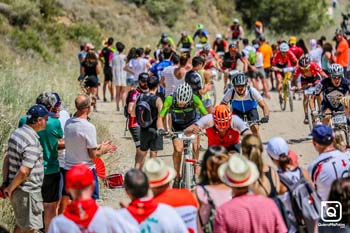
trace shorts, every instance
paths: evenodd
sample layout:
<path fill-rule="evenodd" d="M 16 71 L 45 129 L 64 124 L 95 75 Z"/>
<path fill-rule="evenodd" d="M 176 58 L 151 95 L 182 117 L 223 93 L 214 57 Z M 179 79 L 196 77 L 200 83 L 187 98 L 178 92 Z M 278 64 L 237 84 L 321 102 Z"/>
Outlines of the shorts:
<path fill-rule="evenodd" d="M 41 192 L 32 192 L 34 193 L 24 191 L 18 187 L 13 193 L 10 201 L 13 208 L 16 221 L 16 225 L 22 230 L 38 230 L 43 228 L 43 212 L 44 210 L 43 205 L 43 201 Z"/>
<path fill-rule="evenodd" d="M 58 201 L 60 198 L 60 184 L 61 176 L 60 172 L 52 174 L 46 175 L 44 175 L 44 177 L 43 184 L 41 190 L 42 194 L 43 202 L 48 203 L 50 203 Z"/>
<path fill-rule="evenodd" d="M 150 131 L 150 128 L 140 128 L 140 138 L 142 138 L 140 147 L 141 151 L 148 151 L 149 149 L 152 151 L 158 151 L 163 150 L 163 137 L 156 134 L 156 130 L 154 129 L 153 128 L 154 132 Z"/>
<path fill-rule="evenodd" d="M 248 78 L 253 78 L 253 79 L 257 78 L 257 72 L 253 72 L 250 68 L 248 68 L 248 72 L 246 74 Z"/>
<path fill-rule="evenodd" d="M 181 132 L 185 130 L 186 128 L 195 123 L 198 119 L 196 117 L 196 119 L 188 123 L 182 124 L 174 123 L 176 122 L 172 121 L 172 131 L 175 132 Z"/>
<path fill-rule="evenodd" d="M 258 112 L 256 108 L 254 108 L 247 112 L 243 113 L 236 110 L 233 110 L 233 113 L 238 116 L 243 120 L 245 120 L 245 117 L 247 121 L 257 121 L 259 120 L 259 116 Z"/>
<path fill-rule="evenodd" d="M 127 78 L 126 81 L 126 85 L 129 86 L 137 86 L 138 85 L 138 81 L 135 80 L 131 78 Z"/>
<path fill-rule="evenodd" d="M 310 84 L 312 84 L 312 86 L 316 86 L 321 80 L 321 78 L 318 74 L 317 76 L 304 78 L 301 78 L 301 85 L 303 90 Z"/>
<path fill-rule="evenodd" d="M 98 80 L 97 76 L 92 75 L 90 76 L 89 76 L 86 78 L 84 82 L 86 88 L 87 87 L 98 87 Z"/>
<path fill-rule="evenodd" d="M 266 77 L 264 69 L 261 67 L 256 69 L 258 70 L 256 71 L 257 75 L 258 78 L 262 78 L 265 79 Z"/>
<path fill-rule="evenodd" d="M 212 102 L 211 99 L 206 99 L 202 100 L 203 105 L 207 108 L 207 107 L 212 106 Z"/>
<path fill-rule="evenodd" d="M 113 80 L 113 76 L 111 67 L 107 66 L 109 67 L 105 67 L 103 71 L 104 71 L 105 80 L 103 81 L 108 82 Z"/>
<path fill-rule="evenodd" d="M 264 68 L 265 78 L 267 78 L 268 79 L 270 75 L 271 71 L 271 68 Z"/>
<path fill-rule="evenodd" d="M 140 127 L 131 127 L 133 128 L 129 128 L 129 130 L 130 132 L 136 147 L 137 148 L 139 148 L 141 144 L 140 143 Z"/>
<path fill-rule="evenodd" d="M 99 199 L 99 184 L 97 175 L 96 170 L 95 168 L 91 169 L 92 173 L 93 172 L 95 184 L 95 188 L 93 194 L 92 193 L 92 198 L 96 200 L 97 199 Z M 67 196 L 69 196 L 71 200 L 72 198 L 68 192 L 67 191 L 65 187 L 65 185 L 64 183 L 64 187 L 63 190 L 62 195 Z M 64 182 L 65 183 L 65 179 L 66 173 L 69 171 L 64 169 L 63 168 Z"/>

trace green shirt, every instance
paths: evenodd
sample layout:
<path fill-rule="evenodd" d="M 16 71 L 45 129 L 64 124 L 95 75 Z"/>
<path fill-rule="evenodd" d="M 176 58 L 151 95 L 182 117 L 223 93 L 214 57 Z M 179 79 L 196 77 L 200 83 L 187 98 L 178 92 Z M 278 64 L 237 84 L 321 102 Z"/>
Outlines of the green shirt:
<path fill-rule="evenodd" d="M 165 98 L 163 106 L 161 111 L 160 114 L 161 117 L 165 117 L 168 112 L 173 107 L 173 99 L 172 95 L 170 95 Z M 192 98 L 195 108 L 199 110 L 199 111 L 202 116 L 208 114 L 208 113 L 200 98 L 197 95 L 193 95 Z M 186 107 L 182 110 L 185 111 L 186 111 Z"/>
<path fill-rule="evenodd" d="M 63 138 L 63 131 L 59 119 L 55 118 L 49 117 L 46 125 L 46 129 L 38 132 L 39 138 L 40 143 L 43 149 L 44 169 L 44 175 L 48 175 L 60 172 L 58 157 L 58 140 Z M 19 127 L 21 127 L 26 123 L 27 117 L 22 117 L 19 123 Z"/>

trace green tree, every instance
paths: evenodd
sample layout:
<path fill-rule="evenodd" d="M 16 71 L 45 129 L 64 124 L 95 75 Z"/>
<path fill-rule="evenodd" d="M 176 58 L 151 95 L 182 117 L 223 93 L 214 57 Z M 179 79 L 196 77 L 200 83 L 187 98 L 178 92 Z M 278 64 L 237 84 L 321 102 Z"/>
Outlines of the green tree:
<path fill-rule="evenodd" d="M 161 0 L 163 1 L 155 0 L 147 0 L 145 4 L 147 10 L 152 17 L 159 21 L 163 21 L 168 27 L 173 27 L 179 15 L 184 12 L 185 6 L 185 0 L 179 0 L 175 1 L 171 0 Z"/>
<path fill-rule="evenodd" d="M 306 32 L 313 32 L 317 30 L 329 20 L 327 13 L 327 4 L 325 0 L 235 0 L 236 4 L 236 10 L 241 13 L 243 22 L 250 28 L 252 28 L 256 20 L 262 21 L 266 27 L 268 27 L 270 31 L 277 34 L 284 33 L 289 33 L 294 34 Z"/>

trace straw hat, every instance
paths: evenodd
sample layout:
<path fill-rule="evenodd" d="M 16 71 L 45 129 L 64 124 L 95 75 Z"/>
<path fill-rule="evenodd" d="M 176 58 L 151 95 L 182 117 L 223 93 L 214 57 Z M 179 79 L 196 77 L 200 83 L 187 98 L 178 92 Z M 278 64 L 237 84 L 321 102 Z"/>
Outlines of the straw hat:
<path fill-rule="evenodd" d="M 220 166 L 218 170 L 218 174 L 221 181 L 227 185 L 231 187 L 245 187 L 250 185 L 256 181 L 259 177 L 259 172 L 255 164 L 247 159 L 241 155 L 236 153 L 232 155 L 228 161 Z"/>
<path fill-rule="evenodd" d="M 158 187 L 166 184 L 170 182 L 175 178 L 176 174 L 174 168 L 165 165 L 164 161 L 158 158 L 152 158 L 146 162 L 144 166 L 144 171 L 148 177 L 149 183 L 151 188 Z"/>

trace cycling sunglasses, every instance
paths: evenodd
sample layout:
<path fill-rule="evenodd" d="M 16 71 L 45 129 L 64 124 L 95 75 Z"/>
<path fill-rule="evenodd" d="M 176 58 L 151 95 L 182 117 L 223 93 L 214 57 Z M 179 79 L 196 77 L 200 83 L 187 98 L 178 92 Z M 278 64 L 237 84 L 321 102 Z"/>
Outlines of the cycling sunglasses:
<path fill-rule="evenodd" d="M 331 78 L 334 79 L 341 79 L 343 77 L 340 75 L 336 76 L 332 76 L 331 74 Z"/>
<path fill-rule="evenodd" d="M 302 71 L 303 70 L 304 71 L 309 70 L 310 66 L 309 65 L 305 67 L 300 67 Z"/>

